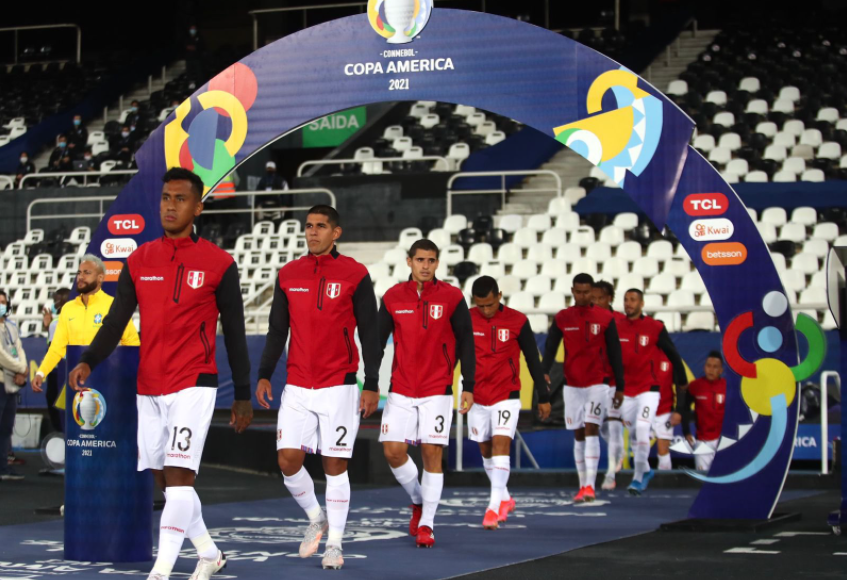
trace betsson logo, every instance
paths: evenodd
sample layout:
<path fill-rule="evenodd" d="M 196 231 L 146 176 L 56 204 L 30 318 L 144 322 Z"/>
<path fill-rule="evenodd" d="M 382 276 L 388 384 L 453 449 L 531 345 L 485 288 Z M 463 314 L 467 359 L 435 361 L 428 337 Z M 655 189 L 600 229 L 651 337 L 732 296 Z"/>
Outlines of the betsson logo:
<path fill-rule="evenodd" d="M 118 261 L 104 261 L 104 265 L 106 270 L 105 282 L 117 282 L 119 278 L 120 273 L 123 268 L 123 263 Z"/>
<path fill-rule="evenodd" d="M 728 208 L 729 202 L 728 198 L 722 193 L 717 192 L 713 193 L 706 193 L 692 194 L 687 196 L 684 201 L 684 210 L 686 214 L 693 216 L 715 216 L 724 214 Z"/>
<path fill-rule="evenodd" d="M 707 265 L 716 266 L 726 266 L 742 264 L 746 260 L 747 254 L 747 247 L 738 242 L 730 242 L 728 243 L 711 243 L 704 246 L 701 253 L 702 259 Z"/>
<path fill-rule="evenodd" d="M 139 214 L 122 214 L 113 216 L 108 220 L 107 225 L 109 232 L 114 235 L 133 235 L 141 233 L 145 227 L 145 219 Z"/>
<path fill-rule="evenodd" d="M 105 240 L 101 244 L 101 254 L 103 258 L 126 258 L 137 249 L 137 244 L 133 238 L 114 238 Z"/>
<path fill-rule="evenodd" d="M 689 227 L 689 236 L 696 241 L 704 241 L 725 240 L 730 238 L 734 232 L 734 225 L 730 220 L 723 218 L 711 219 L 696 220 L 691 223 Z"/>

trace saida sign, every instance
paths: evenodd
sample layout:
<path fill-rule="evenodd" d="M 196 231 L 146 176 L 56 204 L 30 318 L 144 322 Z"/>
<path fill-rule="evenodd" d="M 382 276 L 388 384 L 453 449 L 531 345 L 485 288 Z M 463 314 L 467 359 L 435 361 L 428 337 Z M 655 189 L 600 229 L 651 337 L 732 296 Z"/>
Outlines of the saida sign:
<path fill-rule="evenodd" d="M 362 106 L 339 112 L 317 119 L 303 128 L 303 147 L 307 148 L 316 147 L 334 147 L 340 145 L 364 126 L 367 118 L 366 107 Z"/>

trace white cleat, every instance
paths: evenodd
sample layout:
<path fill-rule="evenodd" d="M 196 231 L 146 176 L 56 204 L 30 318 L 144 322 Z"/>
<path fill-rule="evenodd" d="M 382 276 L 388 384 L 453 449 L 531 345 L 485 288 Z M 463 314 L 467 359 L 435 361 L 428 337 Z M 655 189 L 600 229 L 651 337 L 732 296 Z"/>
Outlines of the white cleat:
<path fill-rule="evenodd" d="M 162 573 L 155 572 L 151 572 L 148 576 L 147 580 L 168 580 L 168 577 L 161 574 Z"/>
<path fill-rule="evenodd" d="M 615 476 L 607 474 L 604 478 L 604 480 L 600 488 L 605 491 L 613 491 L 616 487 L 616 483 Z"/>
<path fill-rule="evenodd" d="M 333 545 L 327 547 L 322 560 L 322 569 L 335 569 L 337 570 L 342 568 L 344 562 L 343 558 L 342 549 L 337 546 Z"/>
<path fill-rule="evenodd" d="M 320 522 L 310 523 L 306 530 L 304 537 L 299 549 L 299 555 L 302 559 L 310 557 L 316 553 L 319 547 L 320 541 L 328 529 L 328 521 L 322 513 L 322 518 Z"/>
<path fill-rule="evenodd" d="M 217 556 L 214 558 L 200 558 L 194 572 L 189 578 L 189 580 L 209 580 L 211 576 L 226 567 L 227 562 L 225 554 L 219 550 Z"/>

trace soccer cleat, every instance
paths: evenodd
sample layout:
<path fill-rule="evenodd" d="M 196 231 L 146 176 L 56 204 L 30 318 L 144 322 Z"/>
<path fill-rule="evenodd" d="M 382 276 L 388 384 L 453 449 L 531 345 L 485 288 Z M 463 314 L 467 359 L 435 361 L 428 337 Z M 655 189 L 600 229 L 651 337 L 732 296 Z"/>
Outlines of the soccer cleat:
<path fill-rule="evenodd" d="M 226 567 L 227 560 L 225 554 L 219 550 L 216 558 L 200 558 L 194 572 L 189 578 L 189 580 L 209 580 L 211 576 Z"/>
<path fill-rule="evenodd" d="M 422 505 L 415 504 L 411 504 L 410 506 L 412 513 L 409 524 L 409 533 L 412 537 L 417 535 L 419 523 L 422 515 Z"/>
<path fill-rule="evenodd" d="M 332 545 L 327 547 L 322 560 L 322 569 L 333 569 L 337 570 L 342 568 L 344 562 L 343 558 L 342 549 L 338 546 Z"/>
<path fill-rule="evenodd" d="M 642 492 L 646 490 L 650 481 L 654 478 L 656 471 L 652 469 L 644 474 L 642 478 L 641 487 Z"/>
<path fill-rule="evenodd" d="M 587 503 L 594 502 L 596 498 L 595 491 L 593 486 L 585 486 L 583 489 L 583 501 Z"/>
<path fill-rule="evenodd" d="M 579 490 L 577 494 L 573 497 L 573 502 L 576 503 L 581 503 L 585 502 L 585 497 L 586 487 L 582 486 Z"/>
<path fill-rule="evenodd" d="M 435 542 L 434 534 L 432 529 L 428 526 L 419 526 L 416 538 L 416 546 L 419 548 L 430 548 L 434 546 Z"/>
<path fill-rule="evenodd" d="M 322 512 L 322 519 L 318 522 L 310 523 L 306 530 L 303 541 L 301 542 L 298 555 L 302 558 L 307 558 L 315 554 L 318 549 L 320 541 L 325 533 L 328 529 L 328 521 Z"/>
<path fill-rule="evenodd" d="M 616 482 L 614 474 L 606 474 L 606 475 L 602 484 L 601 489 L 605 491 L 613 491 L 616 487 Z"/>
<path fill-rule="evenodd" d="M 22 480 L 25 478 L 23 475 L 13 472 L 0 475 L 0 481 L 17 481 Z"/>
<path fill-rule="evenodd" d="M 148 576 L 147 580 L 168 580 L 168 577 L 161 574 L 162 573 L 155 572 L 151 572 Z"/>
<path fill-rule="evenodd" d="M 511 497 L 509 500 L 501 502 L 499 509 L 498 518 L 498 522 L 503 522 L 507 521 L 508 514 L 514 511 L 516 506 L 515 500 Z"/>
<path fill-rule="evenodd" d="M 633 480 L 630 484 L 627 489 L 630 495 L 635 496 L 640 496 L 643 491 L 642 482 Z"/>
<path fill-rule="evenodd" d="M 493 510 L 487 508 L 482 524 L 484 529 L 491 530 L 495 530 L 499 527 L 498 522 L 499 514 Z"/>

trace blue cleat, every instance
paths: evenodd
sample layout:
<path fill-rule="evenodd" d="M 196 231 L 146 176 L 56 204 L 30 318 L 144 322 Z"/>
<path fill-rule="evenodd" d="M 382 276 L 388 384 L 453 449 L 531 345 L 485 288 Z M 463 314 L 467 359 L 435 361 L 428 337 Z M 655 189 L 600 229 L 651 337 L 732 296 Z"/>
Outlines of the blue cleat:
<path fill-rule="evenodd" d="M 641 486 L 641 492 L 646 491 L 647 488 L 650 481 L 654 478 L 656 471 L 652 469 L 644 474 L 642 479 Z"/>
<path fill-rule="evenodd" d="M 655 470 L 651 470 L 644 474 L 641 481 L 633 480 L 627 489 L 630 495 L 636 496 L 640 496 L 647 488 L 649 483 L 655 475 Z"/>

